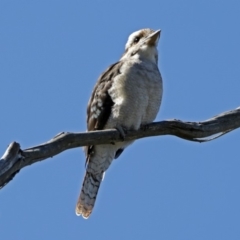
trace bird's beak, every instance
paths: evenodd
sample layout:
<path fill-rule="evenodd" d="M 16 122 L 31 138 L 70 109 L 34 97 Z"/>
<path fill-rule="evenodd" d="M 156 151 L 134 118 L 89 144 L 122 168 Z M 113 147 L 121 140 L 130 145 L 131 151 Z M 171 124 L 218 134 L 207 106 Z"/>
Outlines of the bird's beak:
<path fill-rule="evenodd" d="M 144 42 L 145 43 L 150 46 L 156 46 L 160 37 L 161 30 L 158 30 L 154 32 L 147 37 Z"/>

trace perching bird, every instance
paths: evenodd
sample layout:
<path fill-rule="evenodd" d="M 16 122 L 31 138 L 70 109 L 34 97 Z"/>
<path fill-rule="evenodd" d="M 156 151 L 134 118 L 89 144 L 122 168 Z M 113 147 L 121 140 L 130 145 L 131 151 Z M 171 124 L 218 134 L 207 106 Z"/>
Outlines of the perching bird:
<path fill-rule="evenodd" d="M 137 130 L 142 125 L 152 122 L 155 118 L 158 112 L 161 103 L 162 95 L 162 79 L 158 67 L 158 57 L 157 46 L 160 35 L 160 30 L 156 31 L 149 29 L 142 29 L 131 34 L 128 39 L 123 56 L 118 62 L 110 66 L 99 78 L 95 86 L 88 104 L 87 111 L 87 130 L 90 131 L 116 128 L 124 137 L 124 129 L 130 130 L 131 129 Z M 105 172 L 112 162 L 114 158 L 117 158 L 132 141 L 125 141 L 112 144 L 107 144 L 85 147 L 86 159 L 86 172 L 82 186 L 81 192 L 76 207 L 76 214 L 88 219 L 93 209 L 99 188 Z"/>

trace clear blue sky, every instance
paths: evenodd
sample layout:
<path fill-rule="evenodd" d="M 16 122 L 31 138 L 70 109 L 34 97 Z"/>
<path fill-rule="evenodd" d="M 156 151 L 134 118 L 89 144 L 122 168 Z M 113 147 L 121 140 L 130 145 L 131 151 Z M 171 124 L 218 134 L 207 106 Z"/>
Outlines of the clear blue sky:
<path fill-rule="evenodd" d="M 190 121 L 201 121 L 220 113 L 240 106 L 240 13 L 240 1 L 203 1 L 154 0 L 142 1 L 106 1 L 0 0 L 0 108 L 1 112 L 0 131 L 0 156 L 11 141 L 18 141 L 23 149 L 45 142 L 58 133 L 64 131 L 76 132 L 85 131 L 86 107 L 91 91 L 99 75 L 110 64 L 118 60 L 123 52 L 126 39 L 131 32 L 146 27 L 162 30 L 159 46 L 159 66 L 164 80 L 164 92 L 162 106 L 156 120 L 175 118 Z M 136 142 L 115 161 L 107 172 L 99 193 L 94 212 L 87 221 L 75 215 L 75 206 L 84 173 L 84 155 L 81 149 L 69 150 L 53 158 L 33 165 L 22 170 L 15 179 L 0 191 L 0 239 L 5 240 L 45 240 L 109 239 L 120 240 L 124 239 L 205 240 L 240 240 L 240 163 L 239 154 L 240 132 L 237 130 L 212 142 L 202 144 L 194 143 L 168 136 L 143 139 Z"/>

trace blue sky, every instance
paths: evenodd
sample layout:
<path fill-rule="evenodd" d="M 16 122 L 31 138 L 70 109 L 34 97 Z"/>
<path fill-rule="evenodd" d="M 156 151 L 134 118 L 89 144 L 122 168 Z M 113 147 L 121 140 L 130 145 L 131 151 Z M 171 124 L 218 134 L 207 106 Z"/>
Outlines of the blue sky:
<path fill-rule="evenodd" d="M 175 0 L 165 1 L 150 0 L 146 1 L 75 1 L 0 0 L 0 107 L 1 111 L 0 134 L 0 156 L 11 141 L 18 141 L 23 149 L 45 142 L 58 133 L 64 131 L 76 132 L 85 131 L 86 107 L 91 91 L 100 73 L 121 57 L 128 35 L 136 30 L 147 27 L 162 30 L 159 46 L 159 67 L 163 77 L 164 87 L 163 101 L 157 120 L 176 118 L 189 121 L 201 121 L 220 113 L 240 106 L 240 69 L 239 65 L 240 47 L 240 1 L 179 1 Z M 7 240 L 46 239 L 122 239 L 209 240 L 240 239 L 240 174 L 239 148 L 240 132 L 236 130 L 214 141 L 202 144 L 189 142 L 174 137 L 166 136 L 143 139 L 136 142 L 115 161 L 107 172 L 99 193 L 94 211 L 88 221 L 76 216 L 74 212 L 84 173 L 84 155 L 81 149 L 70 150 L 45 161 L 33 165 L 22 170 L 15 179 L 0 191 L 0 215 L 1 239 Z"/>

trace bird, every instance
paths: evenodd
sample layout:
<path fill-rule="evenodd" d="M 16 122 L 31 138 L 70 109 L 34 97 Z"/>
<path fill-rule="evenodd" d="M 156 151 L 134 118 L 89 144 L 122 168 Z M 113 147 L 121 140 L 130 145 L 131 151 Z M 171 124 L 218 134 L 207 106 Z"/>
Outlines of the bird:
<path fill-rule="evenodd" d="M 161 30 L 155 31 L 149 28 L 145 28 L 134 32 L 129 36 L 125 46 L 125 50 L 119 61 L 113 64 L 104 72 L 99 77 L 91 95 L 87 108 L 87 131 L 103 130 L 116 128 L 123 138 L 122 142 L 90 146 L 85 147 L 86 163 L 86 171 L 82 185 L 81 191 L 76 206 L 76 214 L 86 219 L 89 217 L 93 210 L 99 188 L 105 173 L 114 159 L 118 158 L 127 146 L 128 146 L 134 141 L 124 141 L 124 138 L 126 130 L 137 130 L 146 124 L 153 122 L 157 115 L 161 104 L 163 90 L 162 79 L 158 66 L 158 52 L 157 47 L 160 36 Z"/>

